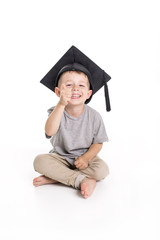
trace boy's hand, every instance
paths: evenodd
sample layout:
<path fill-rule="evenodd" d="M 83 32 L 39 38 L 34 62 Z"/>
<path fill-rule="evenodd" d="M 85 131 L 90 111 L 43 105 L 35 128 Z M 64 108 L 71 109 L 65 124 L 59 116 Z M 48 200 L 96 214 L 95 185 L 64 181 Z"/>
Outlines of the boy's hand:
<path fill-rule="evenodd" d="M 88 166 L 88 161 L 86 160 L 81 156 L 82 157 L 78 157 L 74 163 L 74 164 L 76 167 L 77 168 L 80 170 L 83 170 L 87 168 Z"/>
<path fill-rule="evenodd" d="M 67 88 L 63 83 L 62 88 L 62 89 L 60 93 L 60 99 L 59 103 L 62 105 L 66 106 L 69 102 L 71 98 L 72 94 L 72 93 L 71 89 Z"/>

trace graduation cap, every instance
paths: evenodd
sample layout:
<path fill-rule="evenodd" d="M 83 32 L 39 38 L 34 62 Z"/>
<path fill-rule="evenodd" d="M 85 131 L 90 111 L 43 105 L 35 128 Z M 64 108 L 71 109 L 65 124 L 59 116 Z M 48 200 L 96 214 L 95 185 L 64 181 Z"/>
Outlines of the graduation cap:
<path fill-rule="evenodd" d="M 73 45 L 61 58 L 53 67 L 44 77 L 40 82 L 53 91 L 55 91 L 55 87 L 59 86 L 58 85 L 58 81 L 62 73 L 66 72 L 67 71 L 80 71 L 86 74 L 88 78 L 90 83 L 90 87 L 92 90 L 92 94 L 90 98 L 86 100 L 85 104 L 89 103 L 93 95 L 103 86 L 104 86 L 105 97 L 106 101 L 106 110 L 109 111 L 111 110 L 107 82 L 112 78 L 103 70 L 84 54 L 77 48 Z"/>

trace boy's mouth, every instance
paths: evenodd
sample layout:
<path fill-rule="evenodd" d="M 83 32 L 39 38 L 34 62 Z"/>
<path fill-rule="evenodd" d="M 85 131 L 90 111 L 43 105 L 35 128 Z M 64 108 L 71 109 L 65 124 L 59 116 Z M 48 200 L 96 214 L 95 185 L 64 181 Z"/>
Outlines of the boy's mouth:
<path fill-rule="evenodd" d="M 73 94 L 71 97 L 71 99 L 78 99 L 82 96 L 79 94 Z"/>

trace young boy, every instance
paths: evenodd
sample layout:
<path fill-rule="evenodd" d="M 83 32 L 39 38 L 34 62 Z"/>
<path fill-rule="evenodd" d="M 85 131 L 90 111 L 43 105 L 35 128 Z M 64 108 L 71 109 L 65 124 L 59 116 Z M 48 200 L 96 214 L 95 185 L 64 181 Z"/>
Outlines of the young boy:
<path fill-rule="evenodd" d="M 34 179 L 33 182 L 34 186 L 59 182 L 77 189 L 80 189 L 84 198 L 88 198 L 93 192 L 96 186 L 96 181 L 104 179 L 109 173 L 108 165 L 101 159 L 97 155 L 101 150 L 103 142 L 108 140 L 103 121 L 99 113 L 84 103 L 90 100 L 93 92 L 93 81 L 91 84 L 91 75 L 87 68 L 83 65 L 74 61 L 74 63 L 70 63 L 64 66 L 60 69 L 56 78 L 55 88 L 54 90 L 59 99 L 57 105 L 48 110 L 49 116 L 45 125 L 46 138 L 51 138 L 51 142 L 53 146 L 53 150 L 48 154 L 41 154 L 36 157 L 34 161 L 34 165 L 35 171 L 39 172 L 42 175 Z M 78 51 L 79 55 L 79 50 L 73 46 L 71 51 Z"/>

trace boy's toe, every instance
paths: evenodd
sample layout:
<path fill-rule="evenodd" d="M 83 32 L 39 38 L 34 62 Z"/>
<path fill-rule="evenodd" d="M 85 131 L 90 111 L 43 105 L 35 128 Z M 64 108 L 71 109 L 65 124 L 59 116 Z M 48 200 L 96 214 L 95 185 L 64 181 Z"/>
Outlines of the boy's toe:
<path fill-rule="evenodd" d="M 81 194 L 84 195 L 86 193 L 83 191 L 81 191 Z"/>

